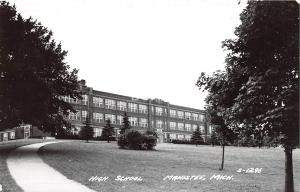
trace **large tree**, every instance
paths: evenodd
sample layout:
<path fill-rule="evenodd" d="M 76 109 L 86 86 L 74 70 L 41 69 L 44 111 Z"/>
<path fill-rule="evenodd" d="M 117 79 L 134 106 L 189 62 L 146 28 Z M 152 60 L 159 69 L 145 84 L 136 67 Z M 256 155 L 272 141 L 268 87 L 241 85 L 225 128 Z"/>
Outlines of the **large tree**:
<path fill-rule="evenodd" d="M 294 1 L 249 1 L 247 6 L 240 16 L 241 23 L 235 30 L 236 39 L 231 39 L 224 41 L 223 47 L 227 49 L 228 53 L 226 60 L 226 81 L 232 90 L 228 92 L 234 96 L 234 104 L 225 110 L 223 117 L 230 122 L 234 124 L 240 124 L 237 127 L 240 133 L 244 133 L 255 132 L 274 139 L 283 144 L 286 159 L 285 162 L 285 191 L 294 191 L 293 176 L 292 151 L 299 143 L 299 5 Z"/>
<path fill-rule="evenodd" d="M 75 99 L 81 98 L 78 85 L 76 69 L 71 70 L 64 60 L 67 54 L 62 48 L 60 43 L 58 44 L 52 39 L 52 32 L 35 20 L 31 18 L 25 19 L 17 12 L 15 7 L 4 1 L 0 1 L 0 6 L 0 130 L 17 126 L 23 123 L 35 125 L 44 131 L 56 133 L 63 127 L 70 127 L 70 124 L 63 119 L 70 111 L 75 112 L 71 105 L 61 100 L 61 96 L 69 96 Z"/>

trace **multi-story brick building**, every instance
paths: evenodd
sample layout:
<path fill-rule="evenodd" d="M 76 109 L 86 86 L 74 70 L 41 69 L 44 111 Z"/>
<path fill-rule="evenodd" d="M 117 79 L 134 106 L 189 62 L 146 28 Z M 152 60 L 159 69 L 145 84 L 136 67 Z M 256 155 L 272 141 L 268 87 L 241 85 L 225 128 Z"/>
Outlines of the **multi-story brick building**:
<path fill-rule="evenodd" d="M 127 114 L 132 128 L 143 131 L 150 130 L 156 131 L 158 133 L 160 142 L 169 142 L 173 139 L 183 139 L 190 140 L 193 131 L 199 126 L 201 131 L 205 138 L 210 134 L 210 130 L 207 125 L 205 111 L 171 104 L 158 99 L 150 99 L 146 100 L 110 93 L 94 90 L 90 87 L 86 87 L 84 79 L 80 83 L 80 88 L 83 94 L 83 100 L 75 100 L 69 97 L 62 97 L 63 100 L 72 104 L 77 112 L 75 113 L 70 113 L 68 117 L 72 125 L 72 129 L 73 133 L 77 134 L 85 123 L 87 118 L 89 118 L 94 129 L 94 137 L 101 136 L 102 129 L 105 125 L 105 120 L 110 119 L 116 130 L 117 135 L 122 124 L 123 118 L 125 111 Z"/>

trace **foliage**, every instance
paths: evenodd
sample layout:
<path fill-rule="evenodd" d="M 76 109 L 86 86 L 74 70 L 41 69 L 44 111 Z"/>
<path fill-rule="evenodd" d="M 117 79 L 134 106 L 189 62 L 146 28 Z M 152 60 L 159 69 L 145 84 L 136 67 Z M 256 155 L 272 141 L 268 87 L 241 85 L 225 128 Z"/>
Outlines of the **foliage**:
<path fill-rule="evenodd" d="M 220 144 L 218 140 L 217 135 L 215 130 L 212 130 L 212 132 L 208 142 L 213 146 L 215 145 L 219 145 Z"/>
<path fill-rule="evenodd" d="M 119 147 L 122 149 L 126 149 L 124 148 L 128 147 L 128 140 L 126 136 L 126 134 L 122 134 L 120 135 L 119 136 L 117 142 Z"/>
<path fill-rule="evenodd" d="M 57 44 L 52 38 L 52 32 L 35 20 L 31 18 L 25 19 L 17 12 L 15 7 L 10 6 L 9 2 L 1 1 L 0 6 L 0 80 L 0 129 L 16 127 L 22 123 L 35 125 L 40 129 L 47 132 L 56 133 L 64 127 L 70 128 L 70 124 L 63 118 L 70 112 L 75 112 L 71 105 L 61 100 L 60 97 L 68 95 L 74 99 L 81 98 L 77 78 L 77 69 L 70 71 L 70 67 L 65 63 L 64 58 L 68 53 L 62 49 L 61 44 Z"/>
<path fill-rule="evenodd" d="M 101 137 L 109 143 L 112 139 L 112 137 L 114 133 L 114 128 L 111 124 L 111 120 L 109 119 L 107 119 L 106 122 L 106 124 L 102 131 Z"/>
<path fill-rule="evenodd" d="M 137 150 L 153 150 L 157 143 L 157 138 L 156 133 L 152 131 L 150 132 L 142 133 L 136 130 L 130 130 L 125 133 L 120 135 L 118 138 L 118 143 L 119 147 L 124 149 L 125 148 Z"/>
<path fill-rule="evenodd" d="M 82 127 L 80 131 L 80 135 L 82 139 L 86 140 L 86 142 L 87 142 L 93 138 L 94 133 L 93 128 L 89 125 L 91 125 L 90 122 L 89 118 L 87 118 L 85 124 L 86 125 Z"/>
<path fill-rule="evenodd" d="M 120 130 L 120 134 L 123 134 L 127 131 L 125 130 L 129 130 L 131 128 L 128 116 L 126 112 L 125 111 L 124 115 L 121 129 Z"/>
<path fill-rule="evenodd" d="M 185 140 L 184 138 L 184 140 L 178 139 L 172 139 L 171 143 L 172 142 L 174 144 L 195 144 L 193 143 L 189 140 Z"/>
<path fill-rule="evenodd" d="M 202 73 L 197 83 L 199 87 L 203 88 L 209 92 L 207 102 L 217 116 L 221 117 L 223 122 L 223 126 L 232 130 L 233 132 L 242 134 L 247 139 L 251 135 L 261 142 L 267 137 L 272 138 L 275 142 L 279 141 L 285 149 L 286 161 L 286 186 L 285 191 L 293 191 L 293 182 L 292 149 L 299 144 L 299 30 L 299 5 L 294 1 L 249 1 L 247 7 L 240 15 L 241 23 L 235 30 L 236 39 L 231 39 L 223 41 L 223 46 L 228 52 L 226 59 L 226 64 L 225 71 L 216 73 L 211 77 Z"/>
<path fill-rule="evenodd" d="M 71 131 L 67 129 L 62 129 L 58 131 L 55 137 L 57 139 L 80 139 L 79 135 L 71 133 Z"/>
<path fill-rule="evenodd" d="M 193 133 L 191 139 L 191 141 L 194 145 L 195 143 L 197 147 L 198 144 L 202 144 L 204 143 L 201 132 L 199 126 L 197 126 L 197 128 Z"/>

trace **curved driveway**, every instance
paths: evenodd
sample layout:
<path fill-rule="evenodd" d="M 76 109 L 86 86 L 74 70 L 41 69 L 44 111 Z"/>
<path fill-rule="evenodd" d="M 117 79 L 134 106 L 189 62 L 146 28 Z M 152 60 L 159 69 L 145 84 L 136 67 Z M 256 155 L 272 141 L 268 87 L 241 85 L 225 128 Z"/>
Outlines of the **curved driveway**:
<path fill-rule="evenodd" d="M 21 147 L 16 149 L 10 153 L 7 159 L 7 164 L 11 175 L 18 185 L 26 192 L 96 192 L 83 185 L 67 178 L 63 175 L 48 165 L 41 159 L 37 153 L 38 149 L 43 146 L 49 144 L 57 142 L 47 142 L 41 143 L 33 144 Z"/>

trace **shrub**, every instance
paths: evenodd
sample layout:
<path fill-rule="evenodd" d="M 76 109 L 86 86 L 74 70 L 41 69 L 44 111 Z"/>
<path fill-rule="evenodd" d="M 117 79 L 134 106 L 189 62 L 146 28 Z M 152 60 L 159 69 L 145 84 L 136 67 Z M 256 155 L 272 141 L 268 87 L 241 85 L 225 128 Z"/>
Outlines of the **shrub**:
<path fill-rule="evenodd" d="M 184 140 L 176 139 L 172 139 L 171 143 L 172 142 L 174 144 L 194 144 L 189 140 Z"/>
<path fill-rule="evenodd" d="M 146 148 L 147 150 L 151 150 L 156 146 L 157 142 L 157 137 L 156 137 L 152 135 L 145 135 L 142 137 L 146 138 L 144 140 L 145 145 L 146 143 Z"/>
<path fill-rule="evenodd" d="M 119 147 L 123 149 L 127 147 L 128 145 L 128 141 L 125 134 L 123 134 L 119 136 L 118 139 L 117 143 Z"/>
<path fill-rule="evenodd" d="M 118 144 L 120 148 L 125 148 L 137 150 L 151 150 L 155 147 L 157 143 L 157 139 L 155 132 L 147 132 L 143 134 L 138 131 L 134 130 L 132 130 L 119 136 L 118 140 Z"/>
<path fill-rule="evenodd" d="M 134 130 L 132 130 L 127 133 L 126 132 L 126 136 L 128 141 L 128 147 L 131 149 L 140 149 L 142 142 L 143 144 L 143 139 L 145 139 L 141 136 L 143 135 L 138 131 Z"/>

